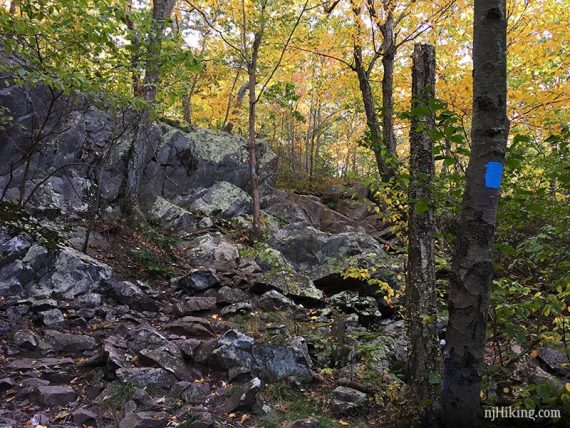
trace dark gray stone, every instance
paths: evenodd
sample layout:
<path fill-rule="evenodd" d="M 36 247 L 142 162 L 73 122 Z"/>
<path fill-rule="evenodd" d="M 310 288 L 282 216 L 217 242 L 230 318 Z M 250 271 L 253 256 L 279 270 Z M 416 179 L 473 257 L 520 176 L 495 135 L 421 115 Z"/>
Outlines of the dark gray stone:
<path fill-rule="evenodd" d="M 339 386 L 332 391 L 332 404 L 331 409 L 336 417 L 344 417 L 348 416 L 352 417 L 366 414 L 365 413 L 368 402 L 368 398 L 367 394 L 352 388 L 341 386 Z"/>
<path fill-rule="evenodd" d="M 93 349 L 97 346 L 97 342 L 92 336 L 77 334 L 67 334 L 52 330 L 45 330 L 44 337 L 47 343 L 51 345 L 53 349 L 59 352 L 80 352 Z"/>
<path fill-rule="evenodd" d="M 314 418 L 309 418 L 305 419 L 302 419 L 294 421 L 291 425 L 291 428 L 316 428 L 320 427 L 320 424 L 318 420 Z"/>
<path fill-rule="evenodd" d="M 259 378 L 255 378 L 246 384 L 236 388 L 229 398 L 224 401 L 218 408 L 217 410 L 222 413 L 229 413 L 238 410 L 248 410 L 252 408 L 256 402 L 257 394 L 261 388 L 261 381 Z"/>
<path fill-rule="evenodd" d="M 214 297 L 192 297 L 187 300 L 182 302 L 176 303 L 174 306 L 174 312 L 177 316 L 181 316 L 181 317 L 197 312 L 207 311 L 216 308 L 217 299 Z"/>
<path fill-rule="evenodd" d="M 82 427 L 86 425 L 93 427 L 98 427 L 97 420 L 98 418 L 96 413 L 85 409 L 79 409 L 74 411 L 73 411 L 72 415 L 73 421 L 76 425 Z"/>
<path fill-rule="evenodd" d="M 169 324 L 167 328 L 174 333 L 177 334 L 189 337 L 214 337 L 215 333 L 209 321 L 204 318 L 190 316 L 186 316 Z"/>
<path fill-rule="evenodd" d="M 165 427 L 168 423 L 168 419 L 169 415 L 165 412 L 158 412 L 146 411 L 148 412 L 129 413 L 123 418 L 119 424 L 119 428 L 161 428 Z"/>
<path fill-rule="evenodd" d="M 37 341 L 34 335 L 28 330 L 17 330 L 14 334 L 13 340 L 15 345 L 28 350 L 34 350 L 38 345 Z"/>
<path fill-rule="evenodd" d="M 124 382 L 131 382 L 140 387 L 151 386 L 167 389 L 171 387 L 176 382 L 176 378 L 165 370 L 161 368 L 121 368 L 116 371 L 118 379 Z"/>
<path fill-rule="evenodd" d="M 159 305 L 156 299 L 154 299 L 144 293 L 141 288 L 127 281 L 122 281 L 118 282 L 112 281 L 109 285 L 109 291 L 111 296 L 120 303 L 126 305 L 133 310 L 142 311 L 157 312 L 159 309 Z"/>
<path fill-rule="evenodd" d="M 65 321 L 63 314 L 59 309 L 53 309 L 45 311 L 39 313 L 40 318 L 46 327 L 54 327 L 61 326 Z"/>
<path fill-rule="evenodd" d="M 218 303 L 225 304 L 231 304 L 244 302 L 249 300 L 248 294 L 239 289 L 233 288 L 226 286 L 219 288 L 217 293 L 218 299 Z"/>
<path fill-rule="evenodd" d="M 75 401 L 77 395 L 74 390 L 68 387 L 62 386 L 51 386 L 38 386 L 36 389 L 36 397 L 38 402 L 43 405 L 47 407 L 53 407 L 64 406 L 74 401 Z"/>
<path fill-rule="evenodd" d="M 205 269 L 194 269 L 186 275 L 178 279 L 178 286 L 183 288 L 192 293 L 203 291 L 213 287 L 218 284 L 219 284 L 219 280 L 215 274 L 213 270 Z"/>

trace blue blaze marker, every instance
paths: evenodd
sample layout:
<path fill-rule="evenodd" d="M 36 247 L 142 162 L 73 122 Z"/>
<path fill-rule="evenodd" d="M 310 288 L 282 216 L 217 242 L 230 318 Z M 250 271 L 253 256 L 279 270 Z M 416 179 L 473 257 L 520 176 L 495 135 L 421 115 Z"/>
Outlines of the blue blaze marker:
<path fill-rule="evenodd" d="M 503 169 L 503 164 L 500 162 L 491 161 L 486 164 L 485 179 L 485 187 L 492 189 L 499 189 L 501 184 L 502 175 Z"/>

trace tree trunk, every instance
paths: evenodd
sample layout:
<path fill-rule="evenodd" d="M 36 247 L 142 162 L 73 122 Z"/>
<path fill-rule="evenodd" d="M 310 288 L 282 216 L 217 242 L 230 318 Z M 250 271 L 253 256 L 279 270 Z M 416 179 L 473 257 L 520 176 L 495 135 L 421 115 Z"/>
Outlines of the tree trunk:
<path fill-rule="evenodd" d="M 239 89 L 237 93 L 236 102 L 233 109 L 230 117 L 226 119 L 226 123 L 223 129 L 226 132 L 231 133 L 235 125 L 235 119 L 239 116 L 239 112 L 241 108 L 246 91 L 250 88 L 250 82 L 249 80 L 243 84 Z M 236 82 L 238 77 L 236 76 Z"/>
<path fill-rule="evenodd" d="M 149 36 L 148 51 L 148 55 L 145 67 L 145 74 L 143 92 L 145 100 L 152 105 L 156 101 L 157 85 L 159 79 L 160 67 L 160 58 L 163 38 L 167 19 L 170 17 L 176 0 L 153 0 L 153 12 L 151 32 Z"/>
<path fill-rule="evenodd" d="M 434 129 L 434 116 L 433 112 L 426 116 L 412 118 L 410 132 L 410 174 L 409 197 L 409 234 L 406 297 L 406 319 L 408 339 L 408 370 L 411 399 L 418 405 L 426 400 L 434 400 L 435 396 L 434 384 L 430 383 L 428 377 L 430 373 L 439 371 L 439 348 L 436 325 L 437 315 L 435 304 L 437 300 L 435 287 L 433 237 L 435 227 L 431 187 L 434 179 L 434 170 L 433 141 L 428 132 Z M 433 46 L 417 44 L 414 49 L 412 79 L 412 109 L 421 106 L 428 107 L 428 100 L 435 96 L 435 50 Z M 415 208 L 422 206 L 421 211 Z"/>
<path fill-rule="evenodd" d="M 222 130 L 226 130 L 226 126 L 227 126 L 233 98 L 233 93 L 237 84 L 240 74 L 240 70 L 238 69 L 235 77 L 232 84 L 228 98 L 228 101 L 225 114 L 224 119 L 222 126 Z M 247 88 L 248 83 L 245 85 Z M 231 132 L 231 129 L 228 131 Z"/>
<path fill-rule="evenodd" d="M 394 133 L 393 116 L 393 91 L 394 69 L 394 63 L 396 51 L 394 33 L 394 21 L 392 12 L 389 12 L 386 21 L 382 26 L 383 41 L 382 58 L 383 69 L 382 88 L 382 120 L 383 124 L 382 133 L 385 146 L 393 162 L 397 159 L 396 150 L 396 141 Z"/>
<path fill-rule="evenodd" d="M 132 0 L 127 0 L 126 5 L 126 18 L 127 28 L 132 34 L 133 39 L 131 42 L 133 46 L 130 62 L 133 95 L 138 96 L 143 96 L 143 88 L 138 71 L 139 67 L 140 46 L 140 42 L 138 34 L 130 15 L 132 8 Z"/>
<path fill-rule="evenodd" d="M 143 87 L 143 96 L 148 105 L 140 114 L 135 135 L 133 137 L 127 156 L 127 169 L 126 180 L 121 191 L 122 207 L 124 212 L 136 221 L 142 221 L 143 217 L 139 207 L 139 201 L 140 183 L 144 162 L 149 152 L 151 143 L 150 136 L 152 125 L 151 111 L 156 101 L 157 85 L 160 75 L 160 59 L 164 28 L 174 6 L 175 0 L 153 0 L 152 21 L 151 33 L 148 38 L 148 55 L 145 65 L 145 75 Z"/>
<path fill-rule="evenodd" d="M 262 238 L 260 199 L 260 195 L 258 181 L 256 153 L 256 82 L 257 58 L 261 41 L 261 35 L 256 33 L 252 48 L 252 55 L 251 62 L 248 66 L 249 88 L 249 107 L 248 130 L 249 169 L 251 189 L 253 217 L 253 238 L 256 240 Z"/>
<path fill-rule="evenodd" d="M 489 304 L 490 287 L 493 276 L 491 252 L 496 224 L 496 215 L 506 142 L 509 129 L 509 122 L 506 115 L 506 0 L 475 0 L 474 20 L 473 75 L 473 99 L 472 142 L 471 154 L 466 175 L 466 185 L 461 216 L 456 238 L 454 259 L 452 266 L 446 350 L 444 356 L 444 373 L 441 400 L 441 416 L 445 427 L 466 427 L 475 426 L 480 402 L 480 388 Z"/>
<path fill-rule="evenodd" d="M 353 51 L 355 63 L 354 67 L 358 77 L 361 94 L 364 106 L 367 124 L 370 134 L 372 149 L 374 151 L 379 173 L 383 181 L 387 182 L 393 175 L 385 163 L 382 154 L 382 139 L 380 125 L 374 102 L 374 98 L 367 71 L 364 67 L 362 56 L 362 48 L 355 45 Z"/>

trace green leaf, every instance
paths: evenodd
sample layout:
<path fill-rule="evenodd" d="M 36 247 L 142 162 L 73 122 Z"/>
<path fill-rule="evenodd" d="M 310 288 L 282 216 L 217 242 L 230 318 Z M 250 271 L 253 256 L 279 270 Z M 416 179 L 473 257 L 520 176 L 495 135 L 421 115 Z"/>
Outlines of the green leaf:
<path fill-rule="evenodd" d="M 429 206 L 428 205 L 425 201 L 421 200 L 420 200 L 416 202 L 414 206 L 414 212 L 418 214 L 424 213 L 428 211 L 429 210 Z"/>

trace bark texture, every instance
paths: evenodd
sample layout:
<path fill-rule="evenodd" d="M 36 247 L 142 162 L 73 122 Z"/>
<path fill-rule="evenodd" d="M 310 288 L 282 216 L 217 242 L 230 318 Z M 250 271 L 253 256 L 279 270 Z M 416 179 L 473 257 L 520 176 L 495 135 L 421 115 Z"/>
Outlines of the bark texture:
<path fill-rule="evenodd" d="M 394 19 L 393 14 L 390 10 L 387 16 L 386 21 L 381 28 L 383 37 L 382 60 L 383 67 L 382 90 L 382 107 L 383 137 L 385 145 L 390 156 L 396 159 L 396 140 L 394 132 L 393 109 L 393 94 L 394 64 L 396 51 L 394 29 Z M 384 0 L 384 9 L 391 10 L 391 6 L 389 1 Z"/>
<path fill-rule="evenodd" d="M 136 221 L 141 221 L 144 217 L 140 211 L 138 198 L 140 189 L 140 179 L 145 158 L 151 150 L 151 135 L 152 122 L 151 111 L 156 101 L 157 87 L 160 76 L 160 62 L 161 48 L 167 21 L 171 14 L 176 0 L 153 0 L 152 19 L 152 27 L 148 39 L 148 54 L 145 65 L 145 76 L 142 91 L 143 96 L 148 105 L 140 114 L 136 132 L 129 147 L 127 173 L 126 179 L 121 192 L 122 208 L 126 214 Z"/>
<path fill-rule="evenodd" d="M 257 61 L 262 34 L 256 34 L 253 44 L 251 61 L 248 66 L 249 86 L 249 104 L 248 139 L 249 167 L 251 190 L 253 218 L 253 231 L 254 239 L 258 239 L 262 237 L 260 200 L 260 196 L 257 169 L 256 148 L 256 84 Z"/>
<path fill-rule="evenodd" d="M 369 74 L 363 63 L 362 51 L 362 47 L 355 45 L 353 50 L 354 62 L 354 70 L 358 76 L 359 86 L 365 111 L 367 126 L 369 130 L 372 146 L 375 156 L 378 169 L 383 181 L 386 182 L 393 176 L 393 172 L 388 168 L 382 155 L 382 147 L 384 146 L 382 136 L 382 132 L 377 112 L 374 103 L 374 97 L 369 78 Z"/>
<path fill-rule="evenodd" d="M 435 396 L 434 385 L 429 382 L 429 373 L 439 371 L 439 345 L 437 339 L 436 314 L 436 291 L 435 287 L 433 237 L 435 229 L 431 187 L 434 177 L 433 141 L 428 132 L 434 129 L 434 116 L 433 112 L 428 115 L 413 118 L 411 122 L 410 139 L 409 233 L 406 299 L 406 319 L 408 339 L 408 369 L 411 398 L 418 404 L 424 400 L 433 400 Z M 421 106 L 428 107 L 428 101 L 435 96 L 435 50 L 433 46 L 416 44 L 413 54 L 412 87 L 412 109 Z"/>
<path fill-rule="evenodd" d="M 490 287 L 493 275 L 491 251 L 495 230 L 500 181 L 509 126 L 506 114 L 506 0 L 475 0 L 473 61 L 474 67 L 472 141 L 471 155 L 466 175 L 467 179 L 460 222 L 457 233 L 454 259 L 452 268 L 446 350 L 444 356 L 444 373 L 441 400 L 441 418 L 445 427 L 468 427 L 477 425 L 480 400 L 480 388 L 489 304 Z"/>

